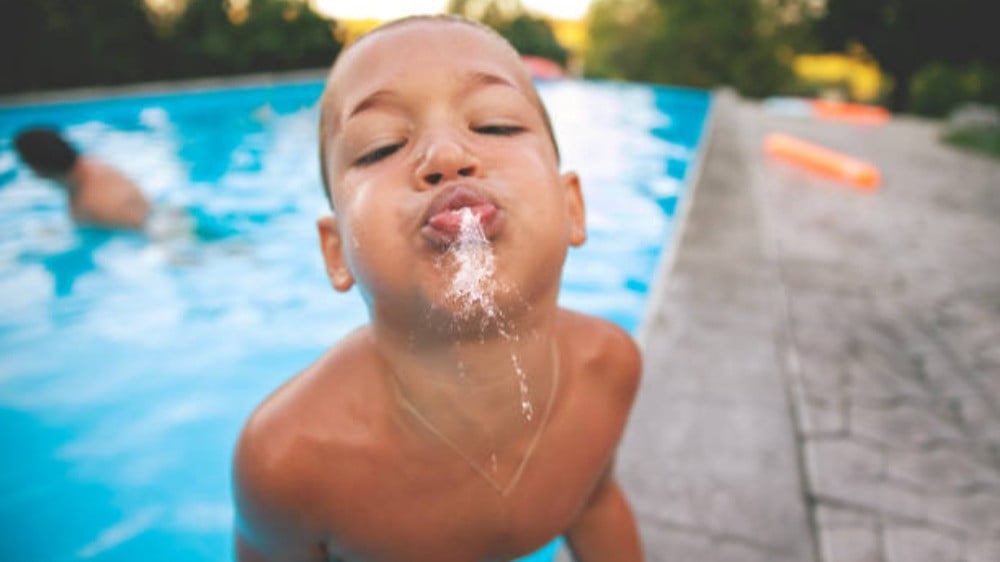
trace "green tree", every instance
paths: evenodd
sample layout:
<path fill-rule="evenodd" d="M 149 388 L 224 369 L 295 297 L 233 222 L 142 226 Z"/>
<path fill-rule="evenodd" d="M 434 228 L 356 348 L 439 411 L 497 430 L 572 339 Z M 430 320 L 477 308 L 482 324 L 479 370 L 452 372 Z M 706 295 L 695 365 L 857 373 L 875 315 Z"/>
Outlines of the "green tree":
<path fill-rule="evenodd" d="M 957 66 L 940 63 L 931 63 L 917 72 L 912 81 L 907 109 L 914 113 L 936 117 L 944 117 L 962 102 L 978 102 L 1000 107 L 1000 68 L 982 63 L 973 63 L 969 65 Z"/>
<path fill-rule="evenodd" d="M 854 40 L 863 45 L 895 81 L 891 96 L 891 108 L 900 111 L 910 109 L 911 82 L 920 69 L 935 63 L 962 65 L 979 62 L 995 67 L 1000 61 L 1000 41 L 995 30 L 996 18 L 987 15 L 995 11 L 987 8 L 996 4 L 993 0 L 827 0 L 826 12 L 817 25 L 818 34 L 828 48 L 841 49 Z"/>
<path fill-rule="evenodd" d="M 530 14 L 519 0 L 450 0 L 448 8 L 449 13 L 461 15 L 481 22 L 491 27 L 508 40 L 520 54 L 540 56 L 557 62 L 565 67 L 568 57 L 568 51 L 558 41 L 549 23 L 544 19 Z"/>
<path fill-rule="evenodd" d="M 325 20 L 315 13 L 301 0 L 249 0 L 242 12 L 233 11 L 228 3 L 217 0 L 188 0 L 188 6 L 181 16 L 162 33 L 171 46 L 168 66 L 176 75 L 212 75 L 284 70 L 296 68 L 328 66 L 336 58 L 341 46 L 334 37 L 335 22 Z"/>
<path fill-rule="evenodd" d="M 657 45 L 660 40 L 661 30 L 665 28 L 663 13 L 656 4 L 647 0 L 598 0 L 591 5 L 589 16 L 589 27 L 590 45 L 585 58 L 585 72 L 587 76 L 623 80 L 639 80 L 653 82 L 666 82 L 670 80 L 657 79 L 655 71 L 649 67 L 651 61 L 656 60 Z"/>
<path fill-rule="evenodd" d="M 503 24 L 526 12 L 520 0 L 450 0 L 447 9 L 448 13 L 462 16 L 485 24 L 496 29 Z"/>
<path fill-rule="evenodd" d="M 155 59 L 161 48 L 148 19 L 142 0 L 89 0 L 85 1 L 63 0 L 3 0 L 0 10 L 0 45 L 4 53 L 3 69 L 0 73 L 0 91 L 8 92 L 87 85 L 115 84 L 139 80 L 146 77 L 149 57 Z"/>
<path fill-rule="evenodd" d="M 599 0 L 591 7 L 590 22 L 591 45 L 585 63 L 586 73 L 591 76 L 617 78 L 706 88 L 727 84 L 750 96 L 764 96 L 779 90 L 791 80 L 790 62 L 794 47 L 803 39 L 808 13 L 802 0 Z"/>
<path fill-rule="evenodd" d="M 309 8 L 305 0 L 248 0 L 242 14 L 235 14 L 230 0 L 187 0 L 184 11 L 165 19 L 150 11 L 143 0 L 0 0 L 0 46 L 6 54 L 0 74 L 0 92 L 14 92 L 38 89 L 117 84 L 140 81 L 326 66 L 332 63 L 342 45 L 334 38 L 335 22 L 322 19 Z"/>

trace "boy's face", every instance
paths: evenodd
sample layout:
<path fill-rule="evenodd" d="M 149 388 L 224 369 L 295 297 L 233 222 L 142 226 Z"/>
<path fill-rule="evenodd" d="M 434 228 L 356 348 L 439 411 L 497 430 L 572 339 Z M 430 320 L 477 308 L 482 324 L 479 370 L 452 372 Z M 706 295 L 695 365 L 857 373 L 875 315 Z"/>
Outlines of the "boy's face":
<path fill-rule="evenodd" d="M 473 26 L 456 22 L 418 21 L 380 31 L 349 50 L 337 64 L 323 96 L 323 160 L 336 216 L 320 219 L 319 229 L 328 271 L 335 288 L 346 291 L 357 279 L 375 315 L 427 314 L 433 310 L 449 310 L 448 288 L 455 267 L 446 256 L 459 234 L 460 208 L 469 208 L 491 244 L 496 262 L 497 304 L 534 303 L 543 298 L 555 299 L 567 245 L 580 245 L 585 239 L 583 203 L 576 174 L 559 174 L 557 154 L 531 80 L 516 54 L 504 42 Z"/>

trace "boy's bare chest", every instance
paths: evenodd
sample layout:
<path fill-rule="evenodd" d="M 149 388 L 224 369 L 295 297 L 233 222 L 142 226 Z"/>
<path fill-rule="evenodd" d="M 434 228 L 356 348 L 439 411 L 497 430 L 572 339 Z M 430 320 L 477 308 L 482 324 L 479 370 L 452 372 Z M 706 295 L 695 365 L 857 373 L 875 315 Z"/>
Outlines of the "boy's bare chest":
<path fill-rule="evenodd" d="M 611 452 L 614 440 L 609 438 L 607 444 L 592 441 L 586 448 L 554 428 L 525 467 L 520 478 L 505 496 L 464 459 L 439 448 L 432 454 L 398 455 L 384 453 L 362 458 L 350 469 L 314 489 L 326 491 L 321 501 L 324 507 L 315 512 L 326 521 L 319 526 L 328 530 L 331 545 L 339 546 L 359 560 L 405 560 L 409 562 L 514 558 L 539 548 L 572 525 L 591 493 Z"/>

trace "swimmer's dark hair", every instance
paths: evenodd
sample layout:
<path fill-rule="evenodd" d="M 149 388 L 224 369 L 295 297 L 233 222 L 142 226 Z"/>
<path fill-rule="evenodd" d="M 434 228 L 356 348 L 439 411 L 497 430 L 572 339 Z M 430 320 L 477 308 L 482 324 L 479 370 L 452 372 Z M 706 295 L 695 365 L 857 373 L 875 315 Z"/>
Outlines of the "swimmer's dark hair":
<path fill-rule="evenodd" d="M 427 22 L 450 23 L 465 25 L 477 29 L 498 40 L 509 47 L 512 52 L 519 54 L 510 42 L 491 27 L 477 21 L 453 14 L 435 14 L 433 15 L 419 15 L 409 16 L 388 22 L 374 29 L 357 39 L 339 54 L 327 76 L 332 76 L 339 60 L 348 52 L 371 37 L 381 32 L 413 23 Z M 325 145 L 326 115 L 325 109 L 326 88 L 320 100 L 319 149 L 319 157 L 323 191 L 332 210 L 334 208 L 326 171 Z M 560 157 L 560 152 L 554 133 L 550 117 L 545 106 L 533 88 L 532 91 L 541 113 L 558 161 Z"/>
<path fill-rule="evenodd" d="M 14 143 L 17 151 L 22 159 L 37 173 L 49 175 L 63 175 L 69 173 L 76 162 L 79 155 L 77 151 L 67 142 L 53 128 L 37 127 L 23 131 L 16 136 Z"/>

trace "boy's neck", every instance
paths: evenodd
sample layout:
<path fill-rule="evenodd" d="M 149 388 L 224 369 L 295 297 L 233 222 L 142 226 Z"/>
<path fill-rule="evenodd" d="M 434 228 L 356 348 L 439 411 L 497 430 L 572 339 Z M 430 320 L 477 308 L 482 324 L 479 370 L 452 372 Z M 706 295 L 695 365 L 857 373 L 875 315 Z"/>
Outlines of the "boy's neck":
<path fill-rule="evenodd" d="M 483 428 L 498 438 L 506 430 L 529 426 L 542 415 L 553 383 L 553 371 L 558 361 L 555 331 L 555 304 L 548 313 L 535 309 L 517 322 L 507 322 L 503 329 L 491 330 L 481 338 L 476 334 L 461 338 L 414 332 L 402 334 L 374 323 L 373 332 L 377 349 L 395 386 L 403 399 L 441 430 L 459 434 L 471 427 Z"/>

